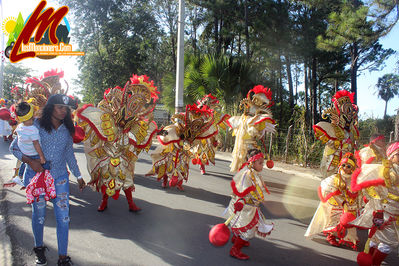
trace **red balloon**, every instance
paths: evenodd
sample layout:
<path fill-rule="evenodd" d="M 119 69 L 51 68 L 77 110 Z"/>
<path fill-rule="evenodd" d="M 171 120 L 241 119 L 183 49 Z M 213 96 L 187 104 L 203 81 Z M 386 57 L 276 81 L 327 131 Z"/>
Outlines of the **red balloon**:
<path fill-rule="evenodd" d="M 229 241 L 230 235 L 230 231 L 228 227 L 223 223 L 219 224 L 218 224 L 212 227 L 209 233 L 209 239 L 210 243 L 216 246 L 223 246 Z"/>
<path fill-rule="evenodd" d="M 359 266 L 371 266 L 372 264 L 372 259 L 373 261 L 371 254 L 363 252 L 360 252 L 357 257 L 357 262 Z"/>
<path fill-rule="evenodd" d="M 266 166 L 270 169 L 274 167 L 274 163 L 273 160 L 269 160 L 266 162 Z"/>
<path fill-rule="evenodd" d="M 340 222 L 342 226 L 347 227 L 345 228 L 353 227 L 353 225 L 349 225 L 348 223 L 349 223 L 356 219 L 356 218 L 352 213 L 348 212 L 344 212 L 341 216 L 340 218 Z"/>

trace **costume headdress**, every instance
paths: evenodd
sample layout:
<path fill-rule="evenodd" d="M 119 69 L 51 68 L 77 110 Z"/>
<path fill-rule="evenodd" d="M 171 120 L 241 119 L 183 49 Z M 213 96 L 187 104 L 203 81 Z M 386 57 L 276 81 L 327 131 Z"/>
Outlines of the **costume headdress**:
<path fill-rule="evenodd" d="M 399 142 L 395 142 L 391 144 L 390 144 L 388 148 L 387 149 L 386 154 L 388 159 L 391 159 L 395 154 L 399 153 Z"/>
<path fill-rule="evenodd" d="M 244 113 L 252 115 L 261 114 L 267 114 L 271 113 L 269 108 L 275 103 L 272 100 L 272 93 L 270 89 L 265 87 L 261 85 L 257 85 L 247 93 L 247 97 L 240 102 L 240 108 L 244 108 Z"/>
<path fill-rule="evenodd" d="M 345 90 L 340 90 L 333 96 L 332 101 L 333 106 L 322 111 L 322 118 L 326 120 L 329 115 L 332 124 L 338 125 L 342 128 L 349 127 L 357 124 L 357 120 L 358 108 L 354 103 L 354 93 L 351 93 Z"/>
<path fill-rule="evenodd" d="M 69 87 L 65 80 L 66 86 L 64 90 L 59 80 L 64 77 L 64 72 L 56 69 L 52 69 L 52 70 L 44 72 L 42 76 L 38 78 L 34 77 L 28 78 L 26 79 L 25 84 L 27 84 L 25 97 L 28 101 L 28 99 L 32 99 L 31 104 L 39 107 L 40 108 L 44 107 L 49 97 L 54 94 L 67 94 Z"/>

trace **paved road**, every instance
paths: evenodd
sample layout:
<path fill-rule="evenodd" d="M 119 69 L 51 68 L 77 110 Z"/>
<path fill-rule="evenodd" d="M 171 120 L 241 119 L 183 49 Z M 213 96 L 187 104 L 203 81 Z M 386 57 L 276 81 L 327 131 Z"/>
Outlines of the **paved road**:
<path fill-rule="evenodd" d="M 197 167 L 192 167 L 188 183 L 185 184 L 185 191 L 181 192 L 174 189 L 162 189 L 159 182 L 143 175 L 150 169 L 151 161 L 149 155 L 143 153 L 136 166 L 136 191 L 133 195 L 137 203 L 143 210 L 137 214 L 128 212 L 128 207 L 123 194 L 118 201 L 110 200 L 108 209 L 101 214 L 96 211 L 100 198 L 100 194 L 87 188 L 81 193 L 74 178 L 71 179 L 71 217 L 69 247 L 69 253 L 75 265 L 242 265 L 355 265 L 357 253 L 347 248 L 338 248 L 327 245 L 322 236 L 309 240 L 302 237 L 318 203 L 316 189 L 320 181 L 305 174 L 301 176 L 289 174 L 291 169 L 280 171 L 265 170 L 264 175 L 271 193 L 263 209 L 265 215 L 275 223 L 276 227 L 267 241 L 252 239 L 251 246 L 242 250 L 252 258 L 247 262 L 239 261 L 227 255 L 232 244 L 217 248 L 211 245 L 207 239 L 209 230 L 213 225 L 224 221 L 222 214 L 229 201 L 231 175 L 228 170 L 229 161 L 219 154 L 216 166 L 208 167 L 208 175 L 201 176 Z M 0 190 L 0 213 L 7 226 L 6 232 L 11 241 L 13 265 L 33 265 L 34 258 L 31 252 L 33 241 L 30 224 L 31 208 L 26 203 L 24 192 L 16 187 Z M 45 243 L 49 248 L 48 259 L 50 265 L 55 265 L 57 260 L 57 251 L 54 214 L 49 203 L 45 231 Z M 8 152 L 8 144 L 0 141 L 0 183 L 8 181 L 16 161 Z M 82 146 L 78 144 L 75 148 L 78 161 L 85 180 L 89 180 Z M 389 265 L 399 265 L 399 258 L 394 253 L 387 260 Z M 0 252 L 5 252 L 7 245 L 7 238 L 1 238 Z M 363 245 L 366 237 L 366 232 L 359 232 Z"/>

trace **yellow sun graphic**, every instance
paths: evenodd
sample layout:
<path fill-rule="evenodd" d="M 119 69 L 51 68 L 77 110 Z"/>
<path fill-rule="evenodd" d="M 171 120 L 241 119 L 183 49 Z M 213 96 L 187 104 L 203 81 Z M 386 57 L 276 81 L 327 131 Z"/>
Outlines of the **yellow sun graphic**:
<path fill-rule="evenodd" d="M 16 18 L 14 17 L 9 17 L 4 20 L 3 19 L 2 28 L 3 33 L 7 36 L 11 33 L 12 33 L 16 25 Z"/>

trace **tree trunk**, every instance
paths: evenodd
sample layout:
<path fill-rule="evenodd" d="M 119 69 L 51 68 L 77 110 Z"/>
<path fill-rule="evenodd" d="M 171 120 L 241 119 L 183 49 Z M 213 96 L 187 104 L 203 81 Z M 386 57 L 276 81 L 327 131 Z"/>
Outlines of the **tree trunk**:
<path fill-rule="evenodd" d="M 317 79 L 317 74 L 316 76 L 317 70 L 317 60 L 315 56 L 314 55 L 312 59 L 311 86 L 311 103 L 312 103 L 311 107 L 312 123 L 313 125 L 317 123 L 318 122 L 317 111 Z"/>
<path fill-rule="evenodd" d="M 286 67 L 288 84 L 289 92 L 289 104 L 292 111 L 294 107 L 294 103 L 293 86 L 293 82 L 292 78 L 291 65 L 290 56 L 286 56 Z"/>
<path fill-rule="evenodd" d="M 248 26 L 249 28 L 248 17 L 247 0 L 245 0 L 244 6 L 245 12 L 245 29 L 246 45 L 246 57 L 248 61 L 250 57 L 249 42 L 249 33 Z"/>
<path fill-rule="evenodd" d="M 385 101 L 384 115 L 384 117 L 383 115 L 384 119 L 386 118 L 387 108 L 388 101 Z"/>
<path fill-rule="evenodd" d="M 355 93 L 354 98 L 354 104 L 357 104 L 357 82 L 358 58 L 359 54 L 358 53 L 358 45 L 356 42 L 352 44 L 351 51 L 351 67 L 350 71 L 351 81 L 351 92 L 353 92 Z"/>
<path fill-rule="evenodd" d="M 304 65 L 304 81 L 305 99 L 305 121 L 308 121 L 309 111 L 308 91 L 308 68 L 306 62 Z"/>
<path fill-rule="evenodd" d="M 215 10 L 214 15 L 215 16 L 214 19 L 214 40 L 216 48 L 218 48 L 219 40 L 219 32 L 218 34 L 219 24 L 217 14 L 217 10 Z M 220 50 L 216 49 L 216 54 L 219 55 L 220 55 Z"/>

